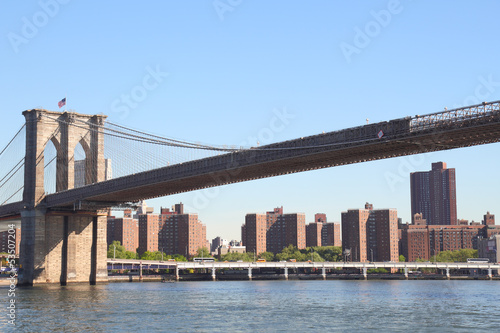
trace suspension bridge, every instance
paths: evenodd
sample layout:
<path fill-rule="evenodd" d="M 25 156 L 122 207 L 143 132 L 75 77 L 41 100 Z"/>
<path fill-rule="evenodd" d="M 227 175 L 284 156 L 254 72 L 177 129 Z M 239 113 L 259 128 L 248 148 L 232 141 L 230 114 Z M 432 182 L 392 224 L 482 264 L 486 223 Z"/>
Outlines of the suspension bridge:
<path fill-rule="evenodd" d="M 164 137 L 125 127 L 108 121 L 105 115 L 87 115 L 70 112 L 55 112 L 37 109 L 24 111 L 26 122 L 0 153 L 0 219 L 6 221 L 17 218 L 22 220 L 21 265 L 20 284 L 28 284 L 61 281 L 62 285 L 69 281 L 93 283 L 106 278 L 106 209 L 141 200 L 216 186 L 323 168 L 408 155 L 500 142 L 500 100 L 431 114 L 412 116 L 255 147 L 219 146 Z"/>

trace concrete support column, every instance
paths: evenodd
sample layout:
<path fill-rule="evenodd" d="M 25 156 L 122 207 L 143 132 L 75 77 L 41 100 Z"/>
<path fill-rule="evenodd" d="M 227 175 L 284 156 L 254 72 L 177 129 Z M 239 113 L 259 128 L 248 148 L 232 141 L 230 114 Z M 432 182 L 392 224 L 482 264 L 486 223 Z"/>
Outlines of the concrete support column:
<path fill-rule="evenodd" d="M 62 286 L 67 285 L 68 262 L 68 247 L 69 225 L 69 220 L 68 216 L 64 216 L 63 223 L 63 233 L 61 261 L 61 270 L 60 283 Z"/>
<path fill-rule="evenodd" d="M 405 265 L 404 270 L 404 275 L 407 280 L 408 278 L 408 269 Z"/>
<path fill-rule="evenodd" d="M 175 271 L 175 275 L 176 281 L 179 281 L 179 269 L 177 265 L 176 264 Z"/>
<path fill-rule="evenodd" d="M 285 266 L 284 271 L 285 280 L 288 280 L 288 267 L 286 267 Z"/>
<path fill-rule="evenodd" d="M 367 278 L 367 268 L 365 267 L 362 268 L 363 272 L 363 276 L 366 281 Z"/>
<path fill-rule="evenodd" d="M 105 180 L 105 171 L 104 148 L 104 134 L 100 131 L 91 131 L 90 134 L 90 156 L 87 156 L 86 166 L 87 170 L 92 170 L 87 175 L 86 183 L 89 184 Z M 106 117 L 97 115 L 92 117 L 91 122 L 94 125 L 103 125 Z"/>
<path fill-rule="evenodd" d="M 23 111 L 26 121 L 26 148 L 24 172 L 24 181 L 23 202 L 29 210 L 33 209 L 45 198 L 44 179 L 44 167 L 45 163 L 44 154 L 45 145 L 54 131 L 58 124 L 52 127 L 46 126 L 41 116 L 42 112 L 39 110 Z"/>
<path fill-rule="evenodd" d="M 19 280 L 20 285 L 30 285 L 42 283 L 59 283 L 63 285 L 73 282 L 94 283 L 107 280 L 106 231 L 106 216 L 91 216 L 95 213 L 60 215 L 42 210 L 27 210 L 22 213 L 22 225 L 23 235 L 21 239 L 21 253 L 20 260 L 21 268 Z"/>
<path fill-rule="evenodd" d="M 324 267 L 322 267 L 322 274 L 323 280 L 326 280 L 326 268 Z"/>
<path fill-rule="evenodd" d="M 216 281 L 216 270 L 215 266 L 213 266 L 211 271 L 212 275 L 212 280 L 215 281 Z"/>
<path fill-rule="evenodd" d="M 248 276 L 249 280 L 252 280 L 252 267 L 249 267 L 248 270 Z"/>
<path fill-rule="evenodd" d="M 447 279 L 450 279 L 450 271 L 448 267 L 446 269 L 446 275 Z"/>
<path fill-rule="evenodd" d="M 104 282 L 108 281 L 107 258 L 107 252 L 108 248 L 107 241 L 107 211 L 99 211 L 97 217 L 94 217 L 93 232 L 93 250 L 95 247 L 95 252 L 93 255 L 94 261 L 92 266 L 94 270 L 93 277 L 95 282 Z"/>
<path fill-rule="evenodd" d="M 60 122 L 60 135 L 56 143 L 57 147 L 56 172 L 56 192 L 57 192 L 73 188 L 74 181 L 73 176 L 74 178 L 74 147 L 70 143 L 71 139 L 69 138 L 70 134 L 70 129 L 68 125 L 70 121 L 69 113 L 64 113 L 61 117 L 64 122 Z M 70 170 L 72 178 L 70 180 Z"/>
<path fill-rule="evenodd" d="M 92 216 L 88 214 L 82 215 L 74 214 L 63 218 L 68 219 L 67 254 L 67 282 L 88 282 L 92 284 L 99 282 L 103 282 L 107 280 L 107 267 L 106 220 L 106 216 Z M 50 221 L 59 219 L 63 220 L 62 216 L 47 216 Z"/>
<path fill-rule="evenodd" d="M 26 210 L 21 212 L 21 224 L 22 234 L 20 246 L 20 269 L 18 279 L 18 285 L 29 286 L 35 283 L 46 282 L 45 271 L 46 266 L 45 243 L 46 239 L 45 216 L 45 210 L 32 209 L 34 210 Z"/>
<path fill-rule="evenodd" d="M 142 264 L 142 260 L 139 264 L 139 281 L 142 281 L 143 279 Z"/>
<path fill-rule="evenodd" d="M 492 269 L 490 268 L 488 268 L 488 278 L 491 280 L 493 276 L 492 271 Z"/>

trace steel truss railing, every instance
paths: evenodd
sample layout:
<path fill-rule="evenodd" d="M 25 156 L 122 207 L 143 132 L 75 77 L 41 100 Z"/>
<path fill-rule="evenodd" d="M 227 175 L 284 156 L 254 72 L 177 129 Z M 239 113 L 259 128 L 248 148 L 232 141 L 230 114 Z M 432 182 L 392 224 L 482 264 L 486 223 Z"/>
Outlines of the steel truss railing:
<path fill-rule="evenodd" d="M 410 125 L 412 131 L 429 129 L 448 124 L 454 124 L 462 122 L 481 118 L 482 119 L 489 116 L 494 116 L 500 112 L 500 101 L 491 102 L 479 104 L 435 113 L 424 115 L 417 115 L 411 118 Z"/>

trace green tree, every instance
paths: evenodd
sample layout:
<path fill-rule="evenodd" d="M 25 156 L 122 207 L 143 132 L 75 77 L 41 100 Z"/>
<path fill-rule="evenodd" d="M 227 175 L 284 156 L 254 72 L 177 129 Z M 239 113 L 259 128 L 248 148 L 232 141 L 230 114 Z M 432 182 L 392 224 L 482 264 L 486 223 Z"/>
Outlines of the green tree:
<path fill-rule="evenodd" d="M 292 245 L 290 245 L 285 248 L 279 253 L 275 256 L 278 261 L 282 261 L 287 260 L 294 259 L 297 261 L 307 261 L 307 255 L 303 254 L 302 252 Z"/>
<path fill-rule="evenodd" d="M 264 259 L 269 262 L 275 261 L 274 260 L 275 258 L 274 253 L 270 252 L 264 252 L 260 254 L 259 254 L 258 258 Z M 253 257 L 253 254 L 252 255 Z"/>
<path fill-rule="evenodd" d="M 140 259 L 145 260 L 155 260 L 154 252 L 146 251 L 141 255 Z"/>
<path fill-rule="evenodd" d="M 7 260 L 8 256 L 8 253 L 4 252 L 1 252 L 0 255 L 1 259 L 2 267 L 8 266 Z"/>
<path fill-rule="evenodd" d="M 419 270 L 423 273 L 436 273 L 436 269 L 430 268 L 420 268 Z M 422 258 L 418 258 L 417 257 L 416 262 L 425 262 L 428 260 L 420 259 Z M 434 259 L 433 262 L 435 261 Z"/>
<path fill-rule="evenodd" d="M 378 273 L 380 274 L 384 274 L 388 273 L 388 270 L 384 268 L 376 268 L 374 269 L 368 269 L 367 272 L 369 274 L 374 274 Z"/>
<path fill-rule="evenodd" d="M 207 258 L 211 257 L 209 250 L 205 247 L 200 247 L 202 248 L 198 248 L 196 253 L 196 257 L 200 257 Z"/>
<path fill-rule="evenodd" d="M 145 260 L 162 260 L 162 252 L 158 251 L 153 252 L 149 251 L 145 251 L 141 256 L 140 259 Z M 166 260 L 168 259 L 168 255 L 167 257 L 163 252 L 163 259 Z"/>
<path fill-rule="evenodd" d="M 127 258 L 126 251 L 125 247 L 121 245 L 120 241 L 114 241 L 109 245 L 107 255 L 108 258 L 125 259 Z"/>
<path fill-rule="evenodd" d="M 399 258 L 399 262 L 405 262 L 406 260 L 407 259 L 403 256 L 405 255 L 400 255 Z"/>
<path fill-rule="evenodd" d="M 179 261 L 185 262 L 188 261 L 186 257 L 182 255 L 178 254 L 176 254 L 172 256 L 172 259 L 176 259 L 174 260 Z"/>
<path fill-rule="evenodd" d="M 310 260 L 314 262 L 323 262 L 325 261 L 321 255 L 317 252 L 313 252 L 312 255 L 308 260 Z"/>
<path fill-rule="evenodd" d="M 460 249 L 462 250 L 448 251 L 443 251 L 432 257 L 431 260 L 437 262 L 466 262 L 468 258 L 477 258 L 478 256 L 478 251 L 473 249 Z"/>
<path fill-rule="evenodd" d="M 323 246 L 321 247 L 314 247 L 314 251 L 318 253 L 324 260 L 325 261 L 333 262 L 342 261 L 342 249 L 341 247 L 331 246 Z"/>
<path fill-rule="evenodd" d="M 126 251 L 125 254 L 126 255 L 126 259 L 138 259 L 138 254 L 134 252 L 130 251 Z"/>
<path fill-rule="evenodd" d="M 467 262 L 467 259 L 470 258 L 478 258 L 478 250 L 470 249 L 462 249 L 458 251 L 457 251 L 455 259 L 457 259 L 455 261 L 463 262 Z"/>
<path fill-rule="evenodd" d="M 249 262 L 253 261 L 253 253 L 242 253 L 232 252 L 221 256 L 221 260 L 224 261 L 237 261 L 241 260 L 245 262 Z"/>

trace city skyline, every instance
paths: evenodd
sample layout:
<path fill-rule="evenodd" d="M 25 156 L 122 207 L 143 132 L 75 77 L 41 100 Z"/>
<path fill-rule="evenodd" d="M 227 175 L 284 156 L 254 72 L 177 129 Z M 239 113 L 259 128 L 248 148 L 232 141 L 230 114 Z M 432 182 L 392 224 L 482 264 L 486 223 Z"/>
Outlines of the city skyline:
<path fill-rule="evenodd" d="M 261 215 L 264 219 L 264 226 L 265 224 L 266 211 L 272 210 L 276 211 L 277 210 L 285 214 L 305 214 L 305 221 L 306 225 L 316 222 L 316 217 L 319 215 L 325 215 L 328 223 L 334 222 L 342 224 L 342 214 L 347 211 L 357 209 L 356 206 L 345 208 L 340 208 L 340 217 L 337 219 L 331 217 L 322 210 L 321 209 L 311 215 L 314 217 L 307 217 L 309 215 L 299 210 L 289 209 L 284 205 L 280 205 L 282 206 L 270 207 L 259 210 L 261 211 L 248 212 L 243 215 L 239 227 L 245 222 L 245 217 L 249 215 Z M 227 234 L 215 234 L 215 232 L 211 232 L 210 224 L 205 222 L 202 216 L 200 214 L 200 220 L 204 221 L 203 223 L 207 225 L 207 241 L 217 237 L 220 237 L 224 239 L 242 241 L 241 233 L 241 229 L 239 230 L 241 234 L 234 236 L 227 236 Z M 477 212 L 477 217 L 470 219 L 461 218 L 458 214 L 457 224 L 461 220 L 467 220 L 469 224 L 472 222 L 481 223 L 488 213 L 496 214 L 493 210 L 487 210 L 484 212 Z M 398 207 L 377 207 L 377 209 L 394 209 L 398 211 L 397 216 L 404 223 L 412 224 L 411 213 L 408 219 L 406 219 L 400 215 Z M 158 208 L 149 206 L 150 209 L 153 208 L 155 214 L 159 214 Z M 173 202 L 171 206 L 167 205 L 161 207 L 167 207 L 174 206 Z M 364 205 L 360 200 L 359 206 Z M 196 211 L 190 213 L 198 214 Z M 411 206 L 411 199 L 408 205 Z M 367 203 L 373 201 L 364 201 Z M 440 161 L 435 163 L 441 163 Z"/>
<path fill-rule="evenodd" d="M 333 217 L 324 211 L 331 211 L 331 209 L 322 209 L 321 207 L 316 211 L 309 210 L 306 214 L 303 210 L 291 208 L 284 204 L 279 205 L 275 205 L 275 207 L 280 207 L 287 213 L 304 213 L 306 220 L 305 219 L 306 224 L 314 222 L 314 216 L 319 213 L 325 214 L 328 222 L 341 222 L 342 213 L 350 209 L 356 209 L 356 205 L 349 207 L 335 207 L 335 211 L 339 211 L 339 217 Z M 396 206 L 378 207 L 381 209 L 396 209 L 398 212 L 398 217 L 401 218 L 403 223 L 412 223 L 411 210 L 411 202 L 410 179 L 408 179 L 408 203 L 406 208 L 394 207 Z M 457 214 L 457 219 L 460 220 L 462 219 L 471 222 L 481 222 L 483 217 L 486 212 L 492 212 L 494 215 L 494 209 L 488 209 L 483 212 L 478 211 L 470 218 L 463 217 L 459 214 Z M 216 234 L 210 230 L 211 224 L 204 221 L 207 225 L 207 238 L 211 239 L 219 236 L 226 239 L 231 239 L 240 240 L 241 236 L 238 235 L 234 236 L 229 236 L 225 234 Z M 241 219 L 235 222 L 244 221 L 246 214 L 261 214 L 265 215 L 266 211 L 275 208 L 270 206 L 267 208 L 261 208 L 259 211 L 245 212 Z M 423 172 L 431 167 L 431 164 L 442 163 L 442 161 L 436 161 L 429 164 L 427 168 L 424 166 L 422 170 L 417 170 L 417 172 Z M 360 199 L 358 205 L 361 206 L 366 202 L 377 202 L 377 200 L 366 200 Z M 408 215 L 407 217 L 401 215 L 400 211 L 407 211 Z M 457 203 L 457 210 L 460 211 L 460 207 Z M 457 187 L 457 193 L 461 192 L 457 185 Z M 158 208 L 154 207 L 156 213 Z M 200 213 L 200 219 L 203 219 Z M 460 170 L 458 170 L 458 174 L 460 174 Z M 156 201 L 160 201 L 160 199 L 156 199 Z M 193 207 L 186 206 L 188 207 L 188 209 Z M 193 213 L 197 213 L 195 210 Z M 151 200 L 146 200 L 147 202 Z"/>
<path fill-rule="evenodd" d="M 6 145 L 24 122 L 21 111 L 38 107 L 59 111 L 57 103 L 66 96 L 66 109 L 85 114 L 106 114 L 110 121 L 165 136 L 212 144 L 252 146 L 291 139 L 375 122 L 436 112 L 461 106 L 500 99 L 500 69 L 497 64 L 499 46 L 490 42 L 496 38 L 496 17 L 500 4 L 492 1 L 471 4 L 446 2 L 434 3 L 431 11 L 425 4 L 413 1 L 399 1 L 393 9 L 387 1 L 306 4 L 285 2 L 243 2 L 222 13 L 209 1 L 193 5 L 181 3 L 150 3 L 138 5 L 125 1 L 119 5 L 68 2 L 46 10 L 37 0 L 21 4 L 7 2 L 0 5 L 0 33 L 3 47 L 1 67 L 5 79 L 0 84 L 5 97 L 0 105 L 5 124 L 0 132 L 0 146 Z M 282 206 L 289 212 L 304 212 L 308 224 L 318 211 L 327 214 L 329 221 L 339 221 L 342 210 L 358 207 L 367 201 L 381 208 L 396 208 L 404 222 L 411 221 L 409 179 L 410 172 L 427 170 L 432 162 L 443 161 L 457 170 L 457 218 L 478 221 L 486 211 L 496 212 L 500 182 L 494 173 L 500 162 L 499 143 L 487 145 L 363 163 L 235 184 L 146 201 L 156 208 L 183 201 L 188 212 L 198 213 L 209 231 L 208 239 L 218 235 L 237 238 L 245 214 Z M 487 44 L 489 52 L 476 52 Z M 478 165 L 486 165 L 481 173 L 477 172 Z M 47 21 L 34 21 L 45 16 Z M 444 25 L 443 17 L 451 18 Z"/>

